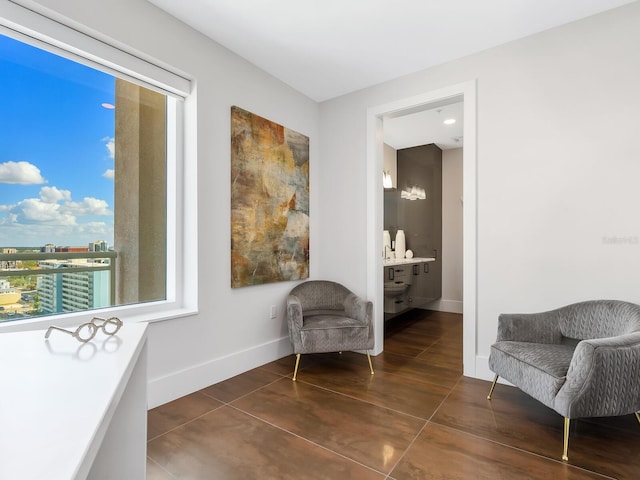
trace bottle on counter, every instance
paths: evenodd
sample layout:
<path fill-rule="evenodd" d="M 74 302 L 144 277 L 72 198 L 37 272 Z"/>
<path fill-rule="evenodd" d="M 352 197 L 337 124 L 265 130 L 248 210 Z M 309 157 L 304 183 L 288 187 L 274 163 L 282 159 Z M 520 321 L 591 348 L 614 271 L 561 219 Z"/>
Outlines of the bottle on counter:
<path fill-rule="evenodd" d="M 395 245 L 395 259 L 405 259 L 406 243 L 405 232 L 401 229 L 399 229 L 396 234 Z"/>

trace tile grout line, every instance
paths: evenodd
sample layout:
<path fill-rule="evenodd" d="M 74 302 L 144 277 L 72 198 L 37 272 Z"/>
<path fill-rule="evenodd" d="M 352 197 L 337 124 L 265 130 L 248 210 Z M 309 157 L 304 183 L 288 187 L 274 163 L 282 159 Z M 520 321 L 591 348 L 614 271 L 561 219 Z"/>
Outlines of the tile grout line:
<path fill-rule="evenodd" d="M 455 388 L 459 383 L 462 377 L 461 375 L 457 380 L 453 387 L 449 391 L 445 397 L 436 408 L 428 419 L 424 423 L 424 424 L 420 430 L 404 451 L 397 461 L 393 466 L 389 473 L 390 476 L 393 471 L 399 464 L 406 455 L 407 453 L 417 440 L 420 435 L 422 434 L 429 423 L 435 423 L 432 420 L 434 416 L 444 403 L 449 397 Z"/>
<path fill-rule="evenodd" d="M 177 429 L 189 424 L 200 418 L 213 412 L 217 410 L 226 405 L 222 401 L 220 405 L 214 408 L 182 423 L 158 435 L 147 440 L 147 444 L 159 438 L 176 430 Z M 214 400 L 218 401 L 217 399 Z M 196 393 L 198 392 L 193 392 Z"/>
<path fill-rule="evenodd" d="M 426 421 L 426 419 L 415 415 L 397 410 L 390 407 L 378 404 L 368 400 L 364 400 L 329 388 L 324 386 L 319 385 L 302 380 L 297 380 L 297 382 L 303 383 L 309 386 L 316 388 L 360 402 L 372 406 L 386 410 L 408 417 L 416 419 L 422 421 Z"/>
<path fill-rule="evenodd" d="M 614 477 L 611 477 L 605 474 L 563 461 L 521 448 L 473 433 L 469 432 L 447 425 L 433 421 L 429 422 L 446 429 L 454 431 L 497 445 L 542 459 L 548 461 L 559 464 L 601 477 L 608 480 L 618 480 Z"/>
<path fill-rule="evenodd" d="M 161 465 L 155 460 L 147 455 L 146 454 L 147 459 L 157 466 L 159 468 L 170 477 L 177 480 L 178 477 L 177 477 Z"/>
<path fill-rule="evenodd" d="M 228 406 L 243 414 L 247 415 L 263 423 L 271 426 L 279 430 L 302 440 L 305 442 L 315 446 L 340 457 L 348 461 L 361 466 L 376 473 L 387 476 L 385 473 L 351 458 L 350 458 L 343 454 L 326 447 L 298 434 L 280 426 L 239 408 L 234 405 L 229 404 Z"/>
<path fill-rule="evenodd" d="M 229 405 L 233 402 L 237 401 L 262 389 L 282 380 L 289 377 L 282 375 L 281 374 L 280 378 L 274 380 L 261 386 L 256 388 L 229 401 L 225 401 L 211 395 L 202 391 L 202 389 L 197 391 L 208 397 L 224 404 L 225 405 Z M 209 388 L 208 386 L 204 388 Z"/>

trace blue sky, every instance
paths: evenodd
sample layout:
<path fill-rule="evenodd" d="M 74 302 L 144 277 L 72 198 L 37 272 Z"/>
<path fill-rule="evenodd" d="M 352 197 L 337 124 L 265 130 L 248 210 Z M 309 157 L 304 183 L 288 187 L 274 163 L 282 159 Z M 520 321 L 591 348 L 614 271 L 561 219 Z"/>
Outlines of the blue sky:
<path fill-rule="evenodd" d="M 29 246 L 39 247 L 49 242 L 58 245 L 85 245 L 96 240 L 104 240 L 113 245 L 113 201 L 114 193 L 113 168 L 114 110 L 103 107 L 102 103 L 115 104 L 115 77 L 1 35 L 0 35 L 0 247 Z"/>

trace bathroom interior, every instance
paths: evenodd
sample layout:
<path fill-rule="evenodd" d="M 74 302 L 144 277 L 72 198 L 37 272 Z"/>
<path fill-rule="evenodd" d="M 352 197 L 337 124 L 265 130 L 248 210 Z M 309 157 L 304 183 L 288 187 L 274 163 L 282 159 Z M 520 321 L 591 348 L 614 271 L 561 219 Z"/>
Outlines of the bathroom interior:
<path fill-rule="evenodd" d="M 458 101 L 410 114 L 384 120 L 384 165 L 383 169 L 384 215 L 383 247 L 384 251 L 384 315 L 385 323 L 413 309 L 420 309 L 462 313 L 462 219 L 463 209 L 462 186 L 463 102 Z"/>

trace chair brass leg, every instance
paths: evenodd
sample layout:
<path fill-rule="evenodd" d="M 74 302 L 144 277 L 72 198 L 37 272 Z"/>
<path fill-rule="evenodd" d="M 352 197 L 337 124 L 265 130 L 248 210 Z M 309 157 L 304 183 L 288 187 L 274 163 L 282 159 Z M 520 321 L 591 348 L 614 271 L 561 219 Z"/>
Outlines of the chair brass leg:
<path fill-rule="evenodd" d="M 639 423 L 640 423 L 640 412 L 635 412 L 636 417 Z"/>
<path fill-rule="evenodd" d="M 490 401 L 499 376 L 497 373 L 494 378 L 493 382 L 490 388 L 490 391 L 487 397 L 488 401 L 489 399 Z"/>
<path fill-rule="evenodd" d="M 569 433 L 570 419 L 566 417 L 564 419 L 564 434 L 563 451 L 562 460 L 564 461 L 568 461 L 568 445 Z"/>
<path fill-rule="evenodd" d="M 374 370 L 373 370 L 371 358 L 369 353 L 367 350 L 367 354 L 370 370 L 371 375 L 374 375 Z M 640 420 L 640 417 L 639 418 Z"/>
<path fill-rule="evenodd" d="M 296 381 L 297 377 L 297 373 L 299 365 L 300 358 L 300 354 L 296 354 L 296 359 L 293 377 L 292 378 L 293 381 Z"/>

